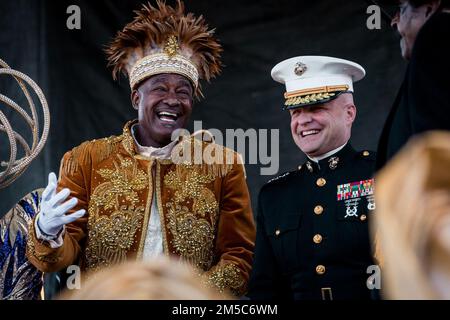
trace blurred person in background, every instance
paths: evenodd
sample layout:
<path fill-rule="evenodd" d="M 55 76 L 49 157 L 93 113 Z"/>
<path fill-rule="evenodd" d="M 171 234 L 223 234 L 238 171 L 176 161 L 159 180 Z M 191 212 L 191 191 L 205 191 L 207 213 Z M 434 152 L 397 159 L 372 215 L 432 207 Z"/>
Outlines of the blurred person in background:
<path fill-rule="evenodd" d="M 379 142 L 377 153 L 377 169 L 382 168 L 407 142 L 414 135 L 431 130 L 450 130 L 450 82 L 448 78 L 450 71 L 450 44 L 448 40 L 450 33 L 450 0 L 384 0 L 380 2 L 398 6 L 390 23 L 400 38 L 401 56 L 408 61 L 408 67 L 402 84 L 384 126 Z"/>

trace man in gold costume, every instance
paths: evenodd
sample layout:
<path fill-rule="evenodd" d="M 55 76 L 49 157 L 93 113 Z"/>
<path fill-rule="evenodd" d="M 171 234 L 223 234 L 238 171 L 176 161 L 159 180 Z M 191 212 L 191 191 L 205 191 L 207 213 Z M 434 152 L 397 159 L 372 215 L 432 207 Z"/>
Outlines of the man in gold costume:
<path fill-rule="evenodd" d="M 179 1 L 174 8 L 158 1 L 156 6 L 144 6 L 137 12 L 134 20 L 118 33 L 107 50 L 108 58 L 115 77 L 122 71 L 130 80 L 132 105 L 138 112 L 138 120 L 127 122 L 122 135 L 86 142 L 66 153 L 62 159 L 59 180 L 51 172 L 48 185 L 43 194 L 40 212 L 31 223 L 27 251 L 28 259 L 40 270 L 46 272 L 58 271 L 72 264 L 79 264 L 83 271 L 94 271 L 133 259 L 147 260 L 160 255 L 175 255 L 195 266 L 206 282 L 220 291 L 229 291 L 237 295 L 245 294 L 252 261 L 255 231 L 249 195 L 243 166 L 237 153 L 216 144 L 203 141 L 183 134 L 174 140 L 173 134 L 176 130 L 185 128 L 192 111 L 193 98 L 202 96 L 199 79 L 209 80 L 219 74 L 221 68 L 220 55 L 222 49 L 202 17 L 184 13 L 184 5 Z M 205 154 L 210 154 L 209 161 L 205 161 Z"/>

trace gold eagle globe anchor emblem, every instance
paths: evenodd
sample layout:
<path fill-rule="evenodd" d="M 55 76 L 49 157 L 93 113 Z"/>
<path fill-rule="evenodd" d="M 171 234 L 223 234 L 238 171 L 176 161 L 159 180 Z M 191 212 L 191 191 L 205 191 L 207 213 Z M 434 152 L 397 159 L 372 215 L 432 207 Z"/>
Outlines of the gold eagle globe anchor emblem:
<path fill-rule="evenodd" d="M 305 64 L 301 62 L 297 62 L 295 65 L 294 69 L 294 73 L 298 76 L 300 76 L 304 74 L 307 70 L 308 69 L 306 65 L 307 64 Z"/>

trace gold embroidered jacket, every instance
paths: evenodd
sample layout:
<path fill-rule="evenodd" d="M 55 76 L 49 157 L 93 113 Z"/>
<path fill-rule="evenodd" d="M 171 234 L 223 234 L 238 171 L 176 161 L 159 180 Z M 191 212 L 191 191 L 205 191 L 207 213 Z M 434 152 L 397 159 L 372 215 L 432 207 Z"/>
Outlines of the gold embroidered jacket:
<path fill-rule="evenodd" d="M 175 147 L 179 156 L 190 152 L 192 156 L 190 161 L 175 164 L 172 160 L 149 158 L 137 154 L 130 128 L 134 122 L 128 122 L 120 136 L 86 142 L 66 153 L 62 159 L 58 189 L 70 188 L 72 197 L 78 198 L 79 202 L 71 212 L 84 208 L 89 212 L 85 216 L 66 226 L 63 246 L 53 250 L 48 244 L 37 239 L 32 223 L 27 249 L 27 257 L 40 271 L 53 272 L 78 262 L 83 270 L 92 271 L 131 259 L 138 259 L 142 257 L 154 193 L 161 219 L 164 254 L 174 254 L 191 263 L 203 272 L 206 281 L 222 290 L 227 289 L 238 295 L 245 292 L 252 262 L 255 233 L 255 229 L 248 190 L 242 165 L 237 153 L 216 144 L 203 142 L 193 138 L 184 138 Z M 194 153 L 196 144 L 203 151 L 209 150 L 212 155 L 222 154 L 233 159 L 232 164 L 200 163 Z"/>

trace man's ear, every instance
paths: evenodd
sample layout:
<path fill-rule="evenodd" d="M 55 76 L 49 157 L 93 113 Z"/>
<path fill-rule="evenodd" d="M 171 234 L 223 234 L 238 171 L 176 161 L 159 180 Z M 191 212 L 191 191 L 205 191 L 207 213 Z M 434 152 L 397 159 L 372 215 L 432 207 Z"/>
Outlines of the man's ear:
<path fill-rule="evenodd" d="M 139 106 L 140 99 L 140 95 L 138 91 L 136 89 L 131 92 L 131 99 L 132 105 L 135 110 L 138 110 Z"/>
<path fill-rule="evenodd" d="M 347 118 L 350 124 L 354 122 L 354 119 L 355 121 L 357 111 L 355 105 L 352 103 L 351 103 L 346 106 L 346 112 Z"/>
<path fill-rule="evenodd" d="M 426 4 L 425 3 L 426 9 L 425 17 L 426 15 L 427 19 L 432 14 L 437 11 L 441 3 L 441 0 L 437 0 L 430 2 Z"/>

